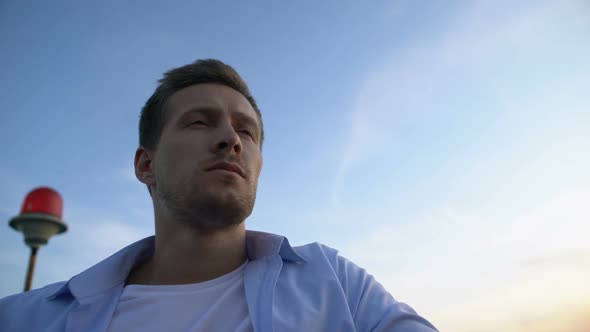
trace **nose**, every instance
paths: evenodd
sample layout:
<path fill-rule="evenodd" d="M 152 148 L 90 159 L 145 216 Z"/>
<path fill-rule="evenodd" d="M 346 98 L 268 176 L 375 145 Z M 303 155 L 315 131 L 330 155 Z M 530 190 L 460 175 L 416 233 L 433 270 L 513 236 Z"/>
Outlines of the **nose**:
<path fill-rule="evenodd" d="M 240 138 L 238 134 L 232 126 L 223 126 L 218 128 L 217 132 L 213 141 L 212 148 L 212 152 L 216 154 L 223 153 L 234 154 L 239 155 L 242 150 L 242 143 Z"/>

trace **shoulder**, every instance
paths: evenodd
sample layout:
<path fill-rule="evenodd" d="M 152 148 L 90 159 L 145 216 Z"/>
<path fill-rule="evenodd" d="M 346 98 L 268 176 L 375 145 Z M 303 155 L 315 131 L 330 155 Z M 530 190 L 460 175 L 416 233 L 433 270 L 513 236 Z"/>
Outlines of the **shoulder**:
<path fill-rule="evenodd" d="M 70 305 L 69 301 L 53 299 L 52 295 L 56 294 L 66 283 L 63 281 L 57 283 L 51 284 L 41 288 L 13 295 L 0 299 L 0 320 L 4 326 L 14 323 L 25 324 L 30 318 L 33 312 L 37 320 L 43 320 L 44 316 L 55 314 L 65 306 Z"/>
<path fill-rule="evenodd" d="M 348 287 L 356 284 L 357 287 L 362 287 L 368 280 L 371 284 L 374 280 L 370 274 L 363 268 L 357 265 L 341 255 L 338 250 L 321 243 L 315 242 L 306 245 L 298 246 L 293 248 L 296 253 L 308 262 L 302 266 L 306 266 L 305 271 L 317 272 L 318 276 L 325 278 L 332 274 L 333 279 L 337 280 L 343 287 L 346 292 Z"/>
<path fill-rule="evenodd" d="M 308 262 L 314 264 L 329 264 L 334 270 L 338 274 L 346 271 L 343 270 L 352 269 L 362 269 L 347 259 L 340 255 L 338 250 L 324 244 L 316 242 L 300 246 L 293 247 L 294 251 Z"/>
<path fill-rule="evenodd" d="M 0 305 L 1 307 L 13 305 L 25 304 L 37 302 L 46 299 L 57 292 L 61 288 L 65 285 L 66 281 L 62 281 L 56 283 L 50 284 L 41 288 L 8 296 L 0 299 Z"/>
<path fill-rule="evenodd" d="M 295 252 L 310 263 L 311 269 L 314 273 L 314 284 L 321 284 L 323 279 L 328 278 L 339 283 L 350 313 L 353 318 L 357 330 L 365 331 L 422 331 L 435 332 L 436 330 L 429 322 L 419 315 L 408 305 L 398 301 L 366 270 L 340 255 L 338 250 L 319 243 L 313 243 L 293 248 Z M 323 288 L 321 292 L 327 292 Z"/>
<path fill-rule="evenodd" d="M 337 266 L 337 262 L 339 255 L 337 250 L 321 243 L 317 242 L 307 244 L 293 247 L 293 250 L 302 258 L 308 263 L 312 265 L 321 264 L 328 264 L 333 267 Z"/>

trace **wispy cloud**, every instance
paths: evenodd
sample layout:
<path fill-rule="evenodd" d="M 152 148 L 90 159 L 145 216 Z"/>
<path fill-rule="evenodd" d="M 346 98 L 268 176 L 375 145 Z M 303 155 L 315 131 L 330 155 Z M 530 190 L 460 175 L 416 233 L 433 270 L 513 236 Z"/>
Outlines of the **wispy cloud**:
<path fill-rule="evenodd" d="M 561 267 L 584 268 L 590 267 L 590 250 L 579 249 L 575 250 L 565 250 L 561 252 L 557 252 L 552 255 L 549 255 L 529 258 L 522 263 L 524 267 L 537 268 L 557 268 Z"/>
<path fill-rule="evenodd" d="M 417 40 L 370 73 L 361 85 L 350 120 L 350 130 L 334 183 L 331 206 L 319 216 L 330 216 L 342 225 L 357 224 L 370 219 L 373 226 L 341 246 L 343 255 L 367 268 L 400 300 L 407 301 L 433 320 L 441 330 L 458 331 L 485 330 L 486 326 L 504 327 L 506 331 L 545 331 L 540 324 L 518 321 L 518 316 L 532 317 L 551 308 L 557 300 L 586 306 L 581 294 L 589 295 L 588 271 L 574 265 L 587 261 L 590 208 L 590 184 L 583 171 L 572 164 L 589 164 L 580 152 L 590 147 L 588 137 L 567 138 L 568 130 L 582 133 L 580 125 L 569 119 L 585 120 L 590 101 L 580 93 L 580 86 L 590 84 L 590 77 L 575 71 L 561 72 L 559 65 L 568 59 L 579 59 L 580 53 L 590 57 L 590 47 L 580 44 L 590 27 L 590 10 L 582 1 L 561 2 L 531 2 L 519 7 L 480 2 L 458 10 L 455 16 L 443 24 L 431 40 Z M 350 178 L 360 177 L 376 164 L 402 162 L 409 147 L 422 148 L 420 138 L 437 140 L 431 131 L 441 122 L 471 124 L 454 119 L 477 118 L 486 112 L 516 121 L 509 130 L 526 131 L 537 136 L 523 138 L 526 142 L 516 149 L 517 142 L 496 151 L 468 157 L 461 155 L 461 147 L 447 151 L 448 163 L 465 169 L 454 179 L 461 183 L 439 182 L 451 190 L 436 203 L 427 206 L 402 222 L 397 219 L 399 205 L 378 207 L 359 204 L 358 191 L 350 190 Z M 542 120 L 534 114 L 569 114 L 561 117 L 563 128 L 553 129 L 558 123 L 538 129 L 532 128 Z M 460 142 L 478 152 L 490 148 L 472 141 L 472 135 Z M 383 203 L 400 188 L 393 187 L 381 193 Z M 386 188 L 390 175 L 384 169 L 382 186 Z M 528 197 L 537 197 L 536 203 L 524 204 Z M 485 132 L 487 123 L 482 120 L 480 130 Z M 414 173 L 422 178 L 429 174 Z M 435 173 L 434 165 L 427 170 Z"/>
<path fill-rule="evenodd" d="M 590 276 L 587 266 L 590 262 L 590 245 L 587 240 L 590 229 L 586 221 L 590 219 L 590 211 L 587 207 L 590 195 L 583 192 L 573 192 L 561 196 L 502 225 L 494 218 L 469 215 L 462 215 L 460 210 L 448 212 L 442 209 L 402 224 L 388 222 L 387 216 L 382 216 L 381 225 L 364 234 L 360 234 L 341 250 L 342 254 L 366 268 L 399 300 L 406 301 L 435 322 L 441 330 L 467 331 L 471 329 L 482 330 L 488 325 L 513 324 L 512 330 L 517 331 L 515 317 L 535 317 L 558 303 L 589 304 L 583 301 L 590 293 L 587 281 Z M 479 317 L 483 312 L 491 314 L 486 318 Z"/>
<path fill-rule="evenodd" d="M 540 85 L 526 70 L 543 70 L 555 63 L 542 63 L 549 60 L 548 54 L 559 55 L 558 49 L 569 41 L 564 37 L 584 34 L 590 14 L 583 1 L 566 1 L 558 3 L 546 1 L 528 3 L 520 7 L 512 6 L 510 2 L 500 3 L 476 2 L 457 10 L 454 16 L 433 29 L 439 29 L 428 38 L 419 38 L 391 56 L 389 61 L 381 64 L 371 71 L 361 85 L 350 118 L 350 128 L 339 165 L 335 175 L 331 204 L 337 205 L 346 191 L 346 177 L 354 168 L 368 160 L 383 162 L 383 155 L 404 158 L 398 154 L 401 148 L 415 143 L 416 136 L 429 135 L 428 125 L 441 120 L 441 115 L 448 113 L 447 119 L 459 115 L 452 109 L 473 107 L 472 112 L 485 112 L 490 109 L 481 104 L 487 102 L 504 111 L 533 94 Z M 547 85 L 551 85 L 551 79 L 545 75 Z M 572 88 L 578 82 L 571 82 Z M 568 89 L 558 85 L 558 89 Z M 581 46 L 587 53 L 588 49 Z"/>

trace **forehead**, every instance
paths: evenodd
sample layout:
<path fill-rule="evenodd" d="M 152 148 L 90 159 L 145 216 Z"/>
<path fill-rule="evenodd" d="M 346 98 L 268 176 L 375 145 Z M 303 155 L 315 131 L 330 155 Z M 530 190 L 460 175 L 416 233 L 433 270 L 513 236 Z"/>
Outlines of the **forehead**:
<path fill-rule="evenodd" d="M 225 112 L 229 115 L 233 113 L 242 113 L 251 117 L 258 122 L 258 118 L 255 111 L 245 97 L 237 91 L 224 85 L 207 83 L 194 85 L 184 88 L 178 91 L 171 96 L 166 104 L 165 111 L 165 116 L 166 122 L 171 120 L 173 121 L 192 109 L 205 108 L 216 109 Z"/>

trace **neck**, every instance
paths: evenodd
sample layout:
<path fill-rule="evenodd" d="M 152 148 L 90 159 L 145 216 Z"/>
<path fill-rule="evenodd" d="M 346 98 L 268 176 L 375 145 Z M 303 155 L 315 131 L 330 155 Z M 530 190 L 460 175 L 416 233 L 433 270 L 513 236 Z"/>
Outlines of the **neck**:
<path fill-rule="evenodd" d="M 167 285 L 172 284 L 186 284 L 202 282 L 220 277 L 236 269 L 247 260 L 246 241 L 246 233 L 244 223 L 213 230 L 201 230 L 189 224 L 170 220 L 160 220 L 156 219 L 156 238 L 154 255 L 150 260 L 135 269 L 128 277 L 127 284 Z"/>

